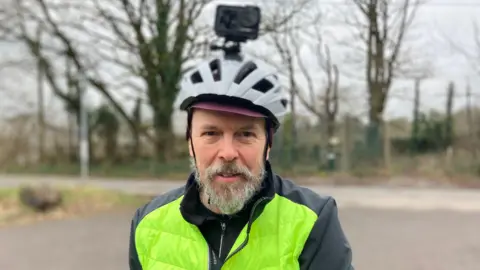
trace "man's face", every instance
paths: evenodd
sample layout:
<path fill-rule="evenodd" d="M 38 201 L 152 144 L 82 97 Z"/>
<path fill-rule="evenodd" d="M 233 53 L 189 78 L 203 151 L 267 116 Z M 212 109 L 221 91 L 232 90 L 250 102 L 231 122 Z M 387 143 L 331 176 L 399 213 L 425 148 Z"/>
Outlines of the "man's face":
<path fill-rule="evenodd" d="M 219 212 L 225 214 L 232 214 L 241 210 L 247 202 L 261 186 L 265 172 L 264 171 L 263 155 L 266 142 L 265 125 L 265 119 L 227 113 L 196 109 L 192 115 L 191 136 L 196 159 L 196 165 L 193 157 L 193 153 L 190 143 L 189 144 L 192 167 L 195 172 L 197 181 L 201 186 L 202 197 L 207 198 L 212 206 Z"/>

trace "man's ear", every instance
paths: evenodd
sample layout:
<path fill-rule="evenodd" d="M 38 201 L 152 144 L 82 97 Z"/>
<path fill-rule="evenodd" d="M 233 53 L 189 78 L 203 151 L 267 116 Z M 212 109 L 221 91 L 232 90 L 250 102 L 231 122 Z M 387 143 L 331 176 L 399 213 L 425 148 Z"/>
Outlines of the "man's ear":
<path fill-rule="evenodd" d="M 269 160 L 269 155 L 271 148 L 272 147 L 269 147 L 267 148 L 266 159 Z"/>

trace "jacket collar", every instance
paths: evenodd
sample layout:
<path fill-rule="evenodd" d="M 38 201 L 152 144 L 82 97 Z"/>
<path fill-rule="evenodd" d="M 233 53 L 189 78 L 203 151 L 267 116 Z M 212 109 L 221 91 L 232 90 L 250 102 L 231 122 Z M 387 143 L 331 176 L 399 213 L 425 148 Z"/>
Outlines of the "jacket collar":
<path fill-rule="evenodd" d="M 266 161 L 265 169 L 266 171 L 265 177 L 260 190 L 252 198 L 241 211 L 231 216 L 219 215 L 214 213 L 204 206 L 202 202 L 200 201 L 199 186 L 195 179 L 194 173 L 190 174 L 190 175 L 185 186 L 184 196 L 180 205 L 180 210 L 184 219 L 190 223 L 199 226 L 208 220 L 215 219 L 229 219 L 235 217 L 244 217 L 249 215 L 255 202 L 263 198 L 267 198 L 266 202 L 273 198 L 275 194 L 275 190 L 273 178 L 274 176 L 269 161 Z"/>

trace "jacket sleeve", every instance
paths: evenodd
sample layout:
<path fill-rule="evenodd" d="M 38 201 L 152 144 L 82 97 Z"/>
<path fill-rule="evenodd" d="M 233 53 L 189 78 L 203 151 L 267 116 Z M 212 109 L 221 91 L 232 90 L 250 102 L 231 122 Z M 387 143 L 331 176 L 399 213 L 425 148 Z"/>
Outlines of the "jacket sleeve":
<path fill-rule="evenodd" d="M 136 226 L 138 222 L 138 217 L 139 211 L 137 210 L 131 222 L 130 236 L 129 243 L 129 269 L 132 270 L 142 270 L 142 267 L 137 253 L 135 241 L 135 236 Z"/>
<path fill-rule="evenodd" d="M 312 270 L 316 269 L 329 270 L 354 270 L 352 263 L 352 250 L 339 221 L 337 204 L 333 198 L 329 198 L 324 207 L 320 210 L 318 218 L 304 246 L 304 248 L 299 258 L 300 268 L 302 270 Z"/>

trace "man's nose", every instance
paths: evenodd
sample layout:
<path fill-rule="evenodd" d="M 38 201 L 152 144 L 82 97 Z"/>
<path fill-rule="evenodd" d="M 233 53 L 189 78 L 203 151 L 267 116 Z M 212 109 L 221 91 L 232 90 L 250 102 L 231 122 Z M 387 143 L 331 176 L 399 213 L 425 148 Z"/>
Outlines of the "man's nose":
<path fill-rule="evenodd" d="M 229 138 L 227 135 L 223 140 L 223 143 L 219 152 L 219 157 L 227 161 L 231 161 L 237 158 L 238 156 L 238 152 L 234 143 L 234 142 L 233 138 Z"/>

